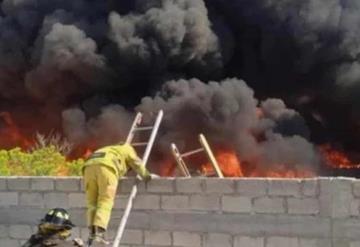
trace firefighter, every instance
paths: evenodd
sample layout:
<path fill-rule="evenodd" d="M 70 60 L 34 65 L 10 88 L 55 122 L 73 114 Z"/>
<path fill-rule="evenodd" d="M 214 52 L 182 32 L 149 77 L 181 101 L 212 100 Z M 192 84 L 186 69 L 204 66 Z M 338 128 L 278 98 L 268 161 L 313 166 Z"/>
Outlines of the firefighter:
<path fill-rule="evenodd" d="M 68 240 L 71 234 L 71 230 L 74 226 L 70 219 L 68 212 L 64 209 L 60 208 L 55 208 L 50 210 L 40 222 L 37 233 L 32 235 L 30 238 L 22 247 L 41 247 L 52 246 L 63 247 L 80 246 L 84 246 L 81 239 Z"/>
<path fill-rule="evenodd" d="M 87 207 L 87 224 L 89 228 L 89 234 L 88 245 L 91 246 L 93 242 L 96 243 L 109 244 L 104 237 L 110 218 L 114 202 L 119 179 L 126 175 L 129 169 L 134 170 L 144 181 L 148 181 L 153 177 L 157 177 L 157 175 L 151 174 L 147 170 L 133 147 L 127 143 L 122 145 L 113 145 L 104 147 L 97 150 L 88 158 L 84 165 L 83 170 L 84 183 L 86 195 Z"/>

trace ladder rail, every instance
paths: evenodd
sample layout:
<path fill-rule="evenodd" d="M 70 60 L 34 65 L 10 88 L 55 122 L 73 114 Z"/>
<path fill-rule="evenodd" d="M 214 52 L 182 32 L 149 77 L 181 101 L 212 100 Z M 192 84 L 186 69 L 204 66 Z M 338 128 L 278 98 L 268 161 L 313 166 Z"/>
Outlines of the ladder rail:
<path fill-rule="evenodd" d="M 143 153 L 143 158 L 142 160 L 145 166 L 146 166 L 151 150 L 157 134 L 159 127 L 163 117 L 163 112 L 164 111 L 160 110 L 157 117 L 154 125 L 153 130 L 151 133 L 150 140 L 149 138 L 148 147 L 147 145 L 144 155 Z"/>
<path fill-rule="evenodd" d="M 204 135 L 202 134 L 199 135 L 199 140 L 205 151 L 218 177 L 223 178 L 224 178 L 223 174 L 213 153 Z"/>
<path fill-rule="evenodd" d="M 137 125 L 141 123 L 142 119 L 142 113 L 138 112 L 136 115 L 136 116 L 133 122 L 130 130 L 126 139 L 126 142 L 124 143 L 130 144 L 132 141 L 134 137 L 135 131 L 137 127 Z"/>
<path fill-rule="evenodd" d="M 120 244 L 121 239 L 133 205 L 133 202 L 137 194 L 137 183 L 136 181 L 132 188 L 125 210 L 120 222 L 115 239 L 112 246 L 114 247 L 118 247 Z M 146 166 L 152 147 L 154 142 L 161 122 L 163 117 L 163 112 L 164 111 L 160 110 L 157 116 L 148 144 L 143 155 L 143 165 Z"/>
<path fill-rule="evenodd" d="M 173 142 L 171 145 L 171 150 L 177 164 L 180 170 L 185 177 L 191 177 L 191 175 L 180 153 L 177 148 L 177 147 Z"/>

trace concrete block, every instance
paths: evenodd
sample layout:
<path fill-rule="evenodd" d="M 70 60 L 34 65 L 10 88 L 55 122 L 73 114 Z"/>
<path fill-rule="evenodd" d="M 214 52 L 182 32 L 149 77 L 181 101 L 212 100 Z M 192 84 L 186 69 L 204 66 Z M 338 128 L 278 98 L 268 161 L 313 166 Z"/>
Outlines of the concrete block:
<path fill-rule="evenodd" d="M 143 244 L 144 242 L 144 236 L 143 232 L 140 230 L 134 230 L 128 229 L 124 231 L 124 235 L 123 238 L 122 243 L 127 244 Z"/>
<path fill-rule="evenodd" d="M 206 193 L 229 194 L 235 193 L 235 183 L 233 179 L 215 178 L 209 178 L 205 180 L 205 189 Z"/>
<path fill-rule="evenodd" d="M 267 181 L 264 179 L 255 179 L 257 178 L 252 179 L 242 178 L 237 181 L 236 182 L 236 191 L 242 196 L 247 196 L 252 197 L 263 196 L 267 194 Z"/>
<path fill-rule="evenodd" d="M 360 245 L 360 241 L 354 241 L 350 242 L 350 247 L 359 247 Z"/>
<path fill-rule="evenodd" d="M 44 191 L 50 191 L 54 190 L 54 179 L 45 177 L 38 177 L 36 178 L 32 178 L 31 181 L 31 190 Z"/>
<path fill-rule="evenodd" d="M 28 239 L 32 234 L 32 230 L 30 225 L 11 225 L 9 228 L 9 235 L 11 238 L 18 239 Z"/>
<path fill-rule="evenodd" d="M 319 190 L 319 184 L 317 179 L 304 179 L 302 182 L 302 195 L 305 196 L 311 197 L 315 197 L 319 196 L 320 191 Z"/>
<path fill-rule="evenodd" d="M 20 207 L 21 206 L 39 207 L 41 208 L 45 206 L 45 203 L 44 198 L 42 193 L 36 193 L 22 192 L 24 193 L 20 193 L 19 200 Z"/>
<path fill-rule="evenodd" d="M 289 198 L 287 199 L 288 213 L 291 214 L 310 215 L 315 215 L 319 214 L 320 208 L 320 204 L 318 199 L 312 198 L 306 198 L 302 199 L 298 198 Z"/>
<path fill-rule="evenodd" d="M 126 226 L 127 229 L 131 229 L 144 230 L 154 229 L 150 224 L 150 216 L 152 215 L 147 212 L 143 212 L 135 210 L 131 212 L 129 219 Z M 111 219 L 110 223 L 111 227 L 117 228 L 121 219 L 123 215 L 123 211 L 113 210 Z"/>
<path fill-rule="evenodd" d="M 0 239 L 1 246 L 8 247 L 20 247 L 20 242 L 19 240 L 4 238 L 5 239 Z"/>
<path fill-rule="evenodd" d="M 14 206 L 18 205 L 19 196 L 17 192 L 0 192 L 0 207 L 7 206 Z"/>
<path fill-rule="evenodd" d="M 158 195 L 152 195 L 140 194 L 135 198 L 134 205 L 134 209 L 150 209 L 155 210 L 160 209 L 160 196 Z"/>
<path fill-rule="evenodd" d="M 300 238 L 299 241 L 299 247 L 328 247 L 332 246 L 332 240 L 328 239 L 308 239 Z"/>
<path fill-rule="evenodd" d="M 150 245 L 163 246 L 170 246 L 172 241 L 171 238 L 171 232 L 165 231 L 145 231 L 145 237 L 144 242 L 146 246 Z"/>
<path fill-rule="evenodd" d="M 136 180 L 134 177 L 130 177 L 132 178 L 125 178 L 120 180 L 119 183 L 118 189 L 118 193 L 122 194 L 126 193 L 130 193 Z M 138 193 L 142 193 L 146 192 L 146 189 L 145 182 L 139 182 L 138 184 L 137 182 Z"/>
<path fill-rule="evenodd" d="M 266 241 L 266 247 L 299 247 L 299 243 L 297 238 L 285 237 L 268 237 Z"/>
<path fill-rule="evenodd" d="M 80 192 L 85 192 L 85 186 L 83 178 L 82 177 L 79 181 L 80 185 Z"/>
<path fill-rule="evenodd" d="M 7 238 L 9 235 L 8 226 L 2 225 L 0 225 L 0 239 L 3 238 Z"/>
<path fill-rule="evenodd" d="M 225 212 L 248 213 L 250 213 L 252 210 L 252 205 L 251 198 L 243 196 L 223 196 L 221 206 L 222 204 L 222 210 Z"/>
<path fill-rule="evenodd" d="M 153 230 L 174 230 L 178 229 L 179 226 L 181 230 L 182 225 L 177 223 L 175 218 L 179 215 L 172 212 L 158 211 L 157 211 L 150 214 L 148 214 L 149 218 L 149 224 Z"/>
<path fill-rule="evenodd" d="M 321 178 L 319 182 L 320 182 L 320 214 L 323 216 L 330 216 L 336 218 L 345 218 L 351 216 L 351 201 L 353 200 L 352 189 L 352 180 L 348 179 L 339 178 L 333 179 L 325 178 Z"/>
<path fill-rule="evenodd" d="M 154 193 L 173 193 L 174 191 L 174 179 L 172 178 L 169 178 L 165 179 L 154 179 L 148 182 L 146 185 L 147 192 Z"/>
<path fill-rule="evenodd" d="M 6 191 L 7 189 L 7 181 L 6 183 L 7 179 L 4 177 L 0 177 L 0 191 Z"/>
<path fill-rule="evenodd" d="M 280 196 L 290 196 L 299 197 L 301 193 L 300 192 L 300 184 L 301 186 L 300 180 L 296 179 L 270 179 L 268 182 L 268 189 L 269 189 L 268 193 L 269 195 Z"/>
<path fill-rule="evenodd" d="M 178 210 L 189 209 L 189 198 L 188 196 L 180 195 L 175 195 L 173 196 L 161 196 L 161 208 L 167 210 Z"/>
<path fill-rule="evenodd" d="M 334 196 L 332 204 L 333 208 L 332 209 L 332 216 L 337 218 L 348 217 L 351 215 L 351 202 L 353 199 L 351 182 L 353 181 L 347 179 L 341 180 L 340 179 L 335 181 L 333 191 L 332 191 Z"/>
<path fill-rule="evenodd" d="M 0 206 L 0 219 L 1 224 L 8 225 L 14 224 L 21 225 L 36 225 L 38 224 L 40 219 L 44 216 L 47 210 L 47 209 L 38 208 L 30 207 L 4 207 Z"/>
<path fill-rule="evenodd" d="M 360 197 L 360 180 L 354 180 L 352 183 L 352 187 L 353 195 L 356 197 Z"/>
<path fill-rule="evenodd" d="M 117 195 L 115 199 L 114 205 L 114 209 L 125 209 L 126 205 L 128 201 L 129 196 L 127 195 Z M 140 195 L 141 194 L 137 195 L 140 196 Z"/>
<path fill-rule="evenodd" d="M 69 196 L 65 193 L 45 193 L 44 195 L 45 207 L 48 208 L 57 208 L 55 207 L 68 208 L 69 206 Z"/>
<path fill-rule="evenodd" d="M 351 216 L 360 216 L 360 201 L 359 199 L 355 199 L 351 201 L 350 208 L 350 212 Z"/>
<path fill-rule="evenodd" d="M 215 194 L 210 194 L 212 195 L 191 195 L 190 198 L 190 208 L 193 210 L 212 211 L 220 210 L 220 196 Z"/>
<path fill-rule="evenodd" d="M 261 198 L 256 198 L 254 201 L 253 208 L 256 213 L 274 213 L 276 214 L 285 213 L 284 200 L 283 198 L 275 198 L 263 197 Z"/>
<path fill-rule="evenodd" d="M 203 247 L 220 247 L 218 246 L 225 247 L 232 247 L 232 236 L 228 234 L 213 233 L 209 233 L 205 235 L 203 239 Z"/>
<path fill-rule="evenodd" d="M 173 232 L 173 245 L 176 246 L 182 246 L 197 247 L 201 247 L 201 235 L 197 233 L 183 232 Z"/>
<path fill-rule="evenodd" d="M 204 179 L 198 178 L 190 178 L 192 179 L 186 178 L 177 178 L 175 182 L 176 192 L 181 193 L 202 193 L 204 189 Z"/>
<path fill-rule="evenodd" d="M 86 205 L 86 201 L 85 194 L 83 193 L 70 193 L 69 195 L 68 193 L 69 207 L 72 208 L 84 208 Z"/>
<path fill-rule="evenodd" d="M 125 229 L 124 234 L 121 240 L 121 244 L 138 245 L 144 244 L 143 240 L 144 236 L 143 231 L 139 230 Z M 113 231 L 109 231 L 107 237 L 110 239 L 114 239 L 116 234 L 116 230 L 111 230 Z"/>
<path fill-rule="evenodd" d="M 340 238 L 342 239 L 333 239 L 332 244 L 334 245 L 332 246 L 339 247 L 350 247 L 350 240 L 348 239 L 344 239 Z"/>
<path fill-rule="evenodd" d="M 209 214 L 202 212 L 191 211 L 188 213 L 177 213 L 171 217 L 168 218 L 170 218 L 169 223 L 172 222 L 174 223 L 170 226 L 172 230 L 180 231 L 197 232 L 218 232 L 217 229 L 217 222 L 218 222 L 216 217 L 212 217 L 218 215 L 217 213 Z M 222 233 L 227 233 L 225 232 L 219 232 Z"/>
<path fill-rule="evenodd" d="M 210 228 L 212 226 L 210 225 L 201 228 L 212 232 L 225 233 L 230 234 L 248 236 L 282 236 L 295 237 L 302 236 L 305 238 L 329 238 L 331 234 L 331 228 L 330 219 L 303 215 L 301 216 L 295 216 L 276 214 L 273 215 L 267 214 L 243 215 L 239 214 L 224 214 L 222 215 L 207 215 L 206 219 L 198 218 L 196 224 L 211 224 L 212 220 L 216 222 L 216 229 Z"/>
<path fill-rule="evenodd" d="M 58 191 L 66 192 L 71 191 L 79 191 L 80 189 L 80 179 L 78 178 L 59 178 L 55 180 L 55 189 Z"/>
<path fill-rule="evenodd" d="M 334 238 L 346 238 L 360 241 L 360 223 L 359 219 L 355 219 L 349 218 L 351 219 L 334 219 L 333 222 L 333 228 L 332 233 Z"/>
<path fill-rule="evenodd" d="M 299 241 L 298 246 L 301 247 L 318 247 L 317 240 L 315 239 L 299 239 Z"/>
<path fill-rule="evenodd" d="M 264 238 L 260 237 L 252 237 L 240 236 L 236 236 L 234 239 L 234 247 L 265 247 L 265 243 Z"/>
<path fill-rule="evenodd" d="M 12 177 L 7 179 L 7 185 L 9 190 L 16 191 L 22 191 L 26 190 L 26 191 L 30 190 L 30 178 L 29 178 Z"/>

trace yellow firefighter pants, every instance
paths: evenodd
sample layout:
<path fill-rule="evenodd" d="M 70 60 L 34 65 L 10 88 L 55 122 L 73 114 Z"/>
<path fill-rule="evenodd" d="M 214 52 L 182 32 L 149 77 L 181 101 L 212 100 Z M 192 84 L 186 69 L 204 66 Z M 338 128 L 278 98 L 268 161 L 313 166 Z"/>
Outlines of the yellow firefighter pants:
<path fill-rule="evenodd" d="M 98 165 L 94 164 L 86 167 L 84 173 L 84 182 L 86 195 L 87 207 L 87 222 L 88 226 L 98 226 L 107 229 L 108 224 L 110 220 L 111 212 L 113 207 L 117 189 L 118 183 L 118 179 L 114 171 L 109 168 L 105 166 L 100 164 Z"/>

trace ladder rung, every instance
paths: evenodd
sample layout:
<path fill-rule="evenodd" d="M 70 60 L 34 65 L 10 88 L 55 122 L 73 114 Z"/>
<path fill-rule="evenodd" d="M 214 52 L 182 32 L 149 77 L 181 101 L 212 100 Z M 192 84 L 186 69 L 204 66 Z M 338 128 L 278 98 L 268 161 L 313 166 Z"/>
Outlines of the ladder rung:
<path fill-rule="evenodd" d="M 153 128 L 153 126 L 145 126 L 143 127 L 137 127 L 133 130 L 137 131 L 152 130 Z"/>
<path fill-rule="evenodd" d="M 132 146 L 145 146 L 149 143 L 147 142 L 134 142 L 136 143 L 131 143 Z"/>
<path fill-rule="evenodd" d="M 200 148 L 198 149 L 184 153 L 179 156 L 184 157 L 190 156 L 197 153 L 204 151 L 204 148 Z"/>

